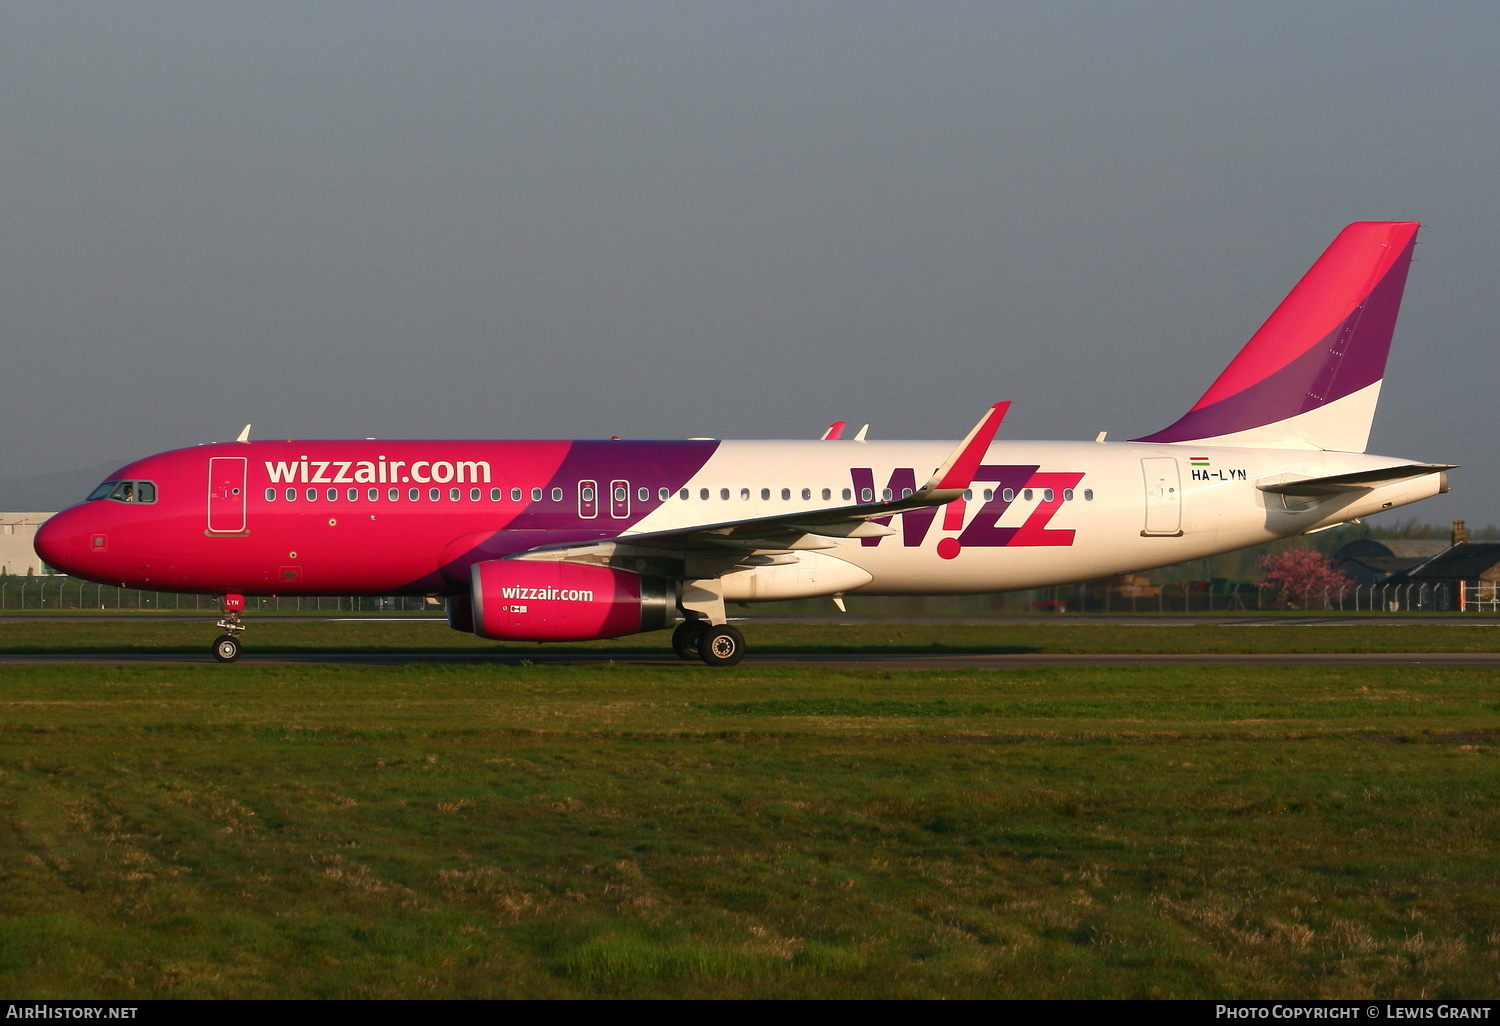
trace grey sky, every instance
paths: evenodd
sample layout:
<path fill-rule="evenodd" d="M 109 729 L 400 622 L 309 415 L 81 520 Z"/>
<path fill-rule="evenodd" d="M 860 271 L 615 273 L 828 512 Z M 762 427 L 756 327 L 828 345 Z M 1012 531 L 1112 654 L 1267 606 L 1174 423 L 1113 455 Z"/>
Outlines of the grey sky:
<path fill-rule="evenodd" d="M 831 419 L 872 423 L 872 437 L 959 437 L 992 400 L 1014 399 L 1006 437 L 1125 438 L 1167 425 L 1197 397 L 1344 223 L 1364 218 L 1425 221 L 1371 448 L 1394 455 L 1464 464 L 1453 493 L 1410 510 L 1426 519 L 1500 520 L 1500 454 L 1492 439 L 1500 120 L 1500 8 L 1492 4 L 1259 3 L 913 4 L 0 3 L 0 337 L 6 364 L 0 475 L 47 473 L 232 436 L 249 420 L 257 437 L 816 436 Z"/>

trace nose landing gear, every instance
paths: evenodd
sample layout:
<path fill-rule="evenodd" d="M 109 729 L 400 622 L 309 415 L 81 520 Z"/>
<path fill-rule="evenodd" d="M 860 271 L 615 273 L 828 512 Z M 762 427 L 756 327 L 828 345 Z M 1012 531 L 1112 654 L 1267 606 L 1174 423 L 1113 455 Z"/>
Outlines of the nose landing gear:
<path fill-rule="evenodd" d="M 227 632 L 214 641 L 211 651 L 215 659 L 222 663 L 230 663 L 236 661 L 241 655 L 242 646 L 236 635 L 247 629 L 239 614 L 244 608 L 244 596 L 235 594 L 226 594 L 222 599 L 223 617 L 215 625 Z"/>

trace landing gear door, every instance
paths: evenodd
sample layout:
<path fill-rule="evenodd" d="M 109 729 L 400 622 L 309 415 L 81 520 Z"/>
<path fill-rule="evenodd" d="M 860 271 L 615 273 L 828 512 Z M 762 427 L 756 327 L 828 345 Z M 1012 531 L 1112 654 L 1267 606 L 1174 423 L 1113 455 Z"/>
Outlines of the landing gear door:
<path fill-rule="evenodd" d="M 1144 536 L 1169 536 L 1174 537 L 1182 535 L 1182 490 L 1177 459 L 1171 458 L 1147 458 L 1141 460 L 1145 489 L 1145 526 L 1141 533 Z"/>
<path fill-rule="evenodd" d="M 212 457 L 209 462 L 207 513 L 207 530 L 209 534 L 242 534 L 246 532 L 246 509 L 247 457 Z"/>

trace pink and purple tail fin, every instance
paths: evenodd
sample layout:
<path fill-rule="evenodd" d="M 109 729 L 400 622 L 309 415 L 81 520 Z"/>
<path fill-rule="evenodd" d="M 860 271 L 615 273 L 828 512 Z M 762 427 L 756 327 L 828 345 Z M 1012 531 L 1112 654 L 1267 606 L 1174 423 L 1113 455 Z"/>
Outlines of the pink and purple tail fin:
<path fill-rule="evenodd" d="M 1358 222 L 1345 228 L 1197 403 L 1171 426 L 1135 441 L 1306 448 L 1364 452 L 1419 226 L 1418 222 Z"/>

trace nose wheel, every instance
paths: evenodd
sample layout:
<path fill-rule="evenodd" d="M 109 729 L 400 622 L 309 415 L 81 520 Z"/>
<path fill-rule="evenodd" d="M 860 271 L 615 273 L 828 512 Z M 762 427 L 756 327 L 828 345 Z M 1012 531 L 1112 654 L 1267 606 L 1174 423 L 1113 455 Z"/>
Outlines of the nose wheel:
<path fill-rule="evenodd" d="M 240 614 L 244 607 L 244 598 L 240 595 L 229 594 L 223 597 L 222 604 L 224 615 L 215 625 L 226 632 L 215 640 L 211 650 L 214 658 L 220 663 L 232 663 L 240 657 L 243 648 L 237 636 L 246 629 Z"/>
<path fill-rule="evenodd" d="M 230 663 L 236 661 L 240 656 L 242 647 L 238 639 L 230 634 L 225 634 L 217 638 L 213 647 L 213 654 L 216 660 L 222 663 Z"/>

